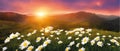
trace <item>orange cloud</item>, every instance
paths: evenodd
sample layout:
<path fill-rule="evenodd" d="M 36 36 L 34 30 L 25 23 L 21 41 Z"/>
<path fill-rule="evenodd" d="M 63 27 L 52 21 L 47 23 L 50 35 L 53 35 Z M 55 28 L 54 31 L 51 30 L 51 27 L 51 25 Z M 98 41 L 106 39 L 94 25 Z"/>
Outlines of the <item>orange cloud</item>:
<path fill-rule="evenodd" d="M 47 2 L 43 3 L 45 2 L 39 2 L 35 1 L 33 2 L 26 3 L 22 2 L 15 2 L 11 5 L 14 7 L 15 7 L 15 11 L 24 13 L 25 12 L 31 13 L 32 15 L 35 11 L 44 10 L 45 10 L 52 13 L 53 12 L 54 13 L 58 13 L 56 12 L 61 13 L 59 12 L 63 11 L 67 10 L 65 11 L 70 10 L 66 8 L 68 7 L 66 7 L 60 3 L 51 2 Z"/>

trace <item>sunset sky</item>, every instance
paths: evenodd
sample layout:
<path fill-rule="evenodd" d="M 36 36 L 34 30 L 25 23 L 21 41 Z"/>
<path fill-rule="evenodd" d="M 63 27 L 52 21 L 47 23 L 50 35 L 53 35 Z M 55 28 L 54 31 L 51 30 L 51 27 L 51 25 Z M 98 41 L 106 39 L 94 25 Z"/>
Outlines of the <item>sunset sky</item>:
<path fill-rule="evenodd" d="M 15 12 L 27 14 L 34 14 L 34 12 L 43 11 L 48 12 L 50 14 L 57 14 L 68 13 L 73 12 L 84 11 L 96 13 L 100 14 L 115 15 L 119 15 L 120 17 L 120 0 L 0 0 L 0 11 L 4 11 L 5 12 L 7 11 L 12 12 L 10 11 Z"/>

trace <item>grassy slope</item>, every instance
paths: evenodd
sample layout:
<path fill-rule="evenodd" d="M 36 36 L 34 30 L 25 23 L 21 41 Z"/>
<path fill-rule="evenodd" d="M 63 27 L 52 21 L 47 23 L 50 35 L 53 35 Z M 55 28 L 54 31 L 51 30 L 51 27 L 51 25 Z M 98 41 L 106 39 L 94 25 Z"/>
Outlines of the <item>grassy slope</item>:
<path fill-rule="evenodd" d="M 3 40 L 7 37 L 12 33 L 18 32 L 22 33 L 20 32 L 25 33 L 26 33 L 33 30 L 33 28 L 31 28 L 31 25 L 22 23 L 22 24 L 17 22 L 16 24 L 16 22 L 8 21 L 4 21 L 0 20 L 0 43 L 3 43 Z"/>

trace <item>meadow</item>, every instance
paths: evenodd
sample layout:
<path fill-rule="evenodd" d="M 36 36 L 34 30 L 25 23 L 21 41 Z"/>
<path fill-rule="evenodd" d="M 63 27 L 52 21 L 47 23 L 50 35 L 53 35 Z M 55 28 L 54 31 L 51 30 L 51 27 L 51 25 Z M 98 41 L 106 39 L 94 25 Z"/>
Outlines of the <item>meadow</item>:
<path fill-rule="evenodd" d="M 29 31 L 25 30 L 22 32 L 14 32 L 9 34 L 3 38 L 4 40 L 2 44 L 1 42 L 0 48 L 4 51 L 120 51 L 120 36 L 119 32 L 115 32 L 102 30 L 87 28 L 81 27 L 76 28 L 64 29 L 55 28 L 51 26 L 46 26 L 48 27 L 37 28 L 33 30 L 33 29 Z"/>
<path fill-rule="evenodd" d="M 118 18 L 110 20 L 105 19 L 98 16 L 94 14 L 90 13 L 83 12 L 79 12 L 77 13 L 73 13 L 65 15 L 60 15 L 44 17 L 44 18 L 37 17 L 37 18 L 33 16 L 27 16 L 15 13 L 10 13 L 14 15 L 11 15 L 7 16 L 6 13 L 0 15 L 3 17 L 0 17 L 0 50 L 5 51 L 120 51 L 120 36 L 118 20 L 119 20 Z M 62 18 L 60 17 L 64 17 L 64 19 Z"/>

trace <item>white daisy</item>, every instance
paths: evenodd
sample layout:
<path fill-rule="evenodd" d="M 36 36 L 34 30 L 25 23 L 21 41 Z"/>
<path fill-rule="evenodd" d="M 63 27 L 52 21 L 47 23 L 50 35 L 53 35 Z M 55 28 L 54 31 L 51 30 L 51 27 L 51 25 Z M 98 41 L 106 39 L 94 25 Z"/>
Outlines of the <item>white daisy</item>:
<path fill-rule="evenodd" d="M 16 36 L 14 37 L 17 37 L 21 34 L 18 32 L 17 31 L 14 35 Z"/>
<path fill-rule="evenodd" d="M 85 48 L 83 47 L 78 50 L 79 51 L 85 51 Z"/>
<path fill-rule="evenodd" d="M 20 37 L 16 38 L 19 40 L 22 38 Z"/>
<path fill-rule="evenodd" d="M 58 40 L 59 40 L 59 37 L 54 38 Z"/>
<path fill-rule="evenodd" d="M 91 40 L 91 45 L 94 45 L 95 44 L 95 40 Z"/>
<path fill-rule="evenodd" d="M 106 44 L 109 46 L 112 44 L 108 43 Z"/>
<path fill-rule="evenodd" d="M 24 40 L 20 45 L 19 49 L 20 48 L 22 50 L 26 48 L 27 48 L 30 43 L 30 41 L 26 40 Z"/>
<path fill-rule="evenodd" d="M 56 35 L 60 35 L 62 33 L 58 32 L 57 31 Z"/>
<path fill-rule="evenodd" d="M 6 43 L 10 42 L 10 38 L 8 36 L 4 41 L 4 43 Z"/>
<path fill-rule="evenodd" d="M 72 39 L 71 35 L 70 37 L 69 35 L 68 40 Z"/>
<path fill-rule="evenodd" d="M 101 37 L 105 38 L 107 36 L 104 35 Z"/>
<path fill-rule="evenodd" d="M 75 41 L 74 41 L 70 42 L 71 43 L 67 46 L 73 46 L 75 43 Z"/>
<path fill-rule="evenodd" d="M 52 42 L 51 41 L 51 40 L 48 39 L 44 41 L 43 46 L 44 47 L 45 47 Z"/>
<path fill-rule="evenodd" d="M 97 44 L 98 46 L 102 47 L 103 46 L 103 42 L 102 41 L 98 41 Z"/>
<path fill-rule="evenodd" d="M 83 45 L 87 43 L 89 41 L 89 37 L 84 37 L 82 40 L 81 44 L 83 44 Z"/>
<path fill-rule="evenodd" d="M 53 37 L 55 35 L 50 35 L 50 37 Z"/>
<path fill-rule="evenodd" d="M 99 41 L 100 40 L 100 36 L 98 36 L 94 38 L 95 41 Z"/>
<path fill-rule="evenodd" d="M 92 29 L 86 29 L 86 31 L 87 33 L 92 32 Z"/>
<path fill-rule="evenodd" d="M 75 32 L 75 35 L 78 35 L 79 33 L 80 32 Z"/>
<path fill-rule="evenodd" d="M 41 33 L 41 35 L 44 35 L 44 33 Z"/>
<path fill-rule="evenodd" d="M 33 34 L 29 33 L 27 35 L 28 37 L 32 35 Z"/>
<path fill-rule="evenodd" d="M 66 47 L 65 50 L 65 51 L 69 51 L 71 48 L 70 47 Z"/>
<path fill-rule="evenodd" d="M 79 38 L 75 38 L 75 40 L 79 40 Z"/>
<path fill-rule="evenodd" d="M 80 34 L 77 36 L 81 37 L 84 35 Z"/>
<path fill-rule="evenodd" d="M 26 51 L 32 51 L 34 47 L 35 46 L 29 46 Z"/>
<path fill-rule="evenodd" d="M 34 34 L 38 31 L 36 30 L 35 30 L 31 33 Z"/>
<path fill-rule="evenodd" d="M 37 37 L 36 40 L 36 42 L 40 42 L 41 38 L 42 37 Z"/>
<path fill-rule="evenodd" d="M 34 50 L 36 51 L 42 51 L 43 47 L 42 45 L 41 45 L 37 47 L 38 48 Z"/>
<path fill-rule="evenodd" d="M 118 41 L 114 39 L 110 39 L 110 42 L 114 43 Z"/>
<path fill-rule="evenodd" d="M 97 33 L 95 34 L 99 36 L 100 34 L 101 33 Z"/>
<path fill-rule="evenodd" d="M 120 46 L 120 43 L 118 42 L 114 43 L 118 46 Z"/>
<path fill-rule="evenodd" d="M 88 35 L 90 36 L 93 35 L 89 33 Z"/>
<path fill-rule="evenodd" d="M 58 40 L 58 44 L 62 44 L 64 42 L 60 40 L 59 42 Z"/>
<path fill-rule="evenodd" d="M 113 36 L 109 35 L 107 36 L 110 38 Z"/>
<path fill-rule="evenodd" d="M 2 51 L 6 51 L 7 49 L 7 47 L 3 47 L 2 50 Z"/>
<path fill-rule="evenodd" d="M 76 47 L 79 47 L 80 43 L 78 43 L 77 42 Z"/>
<path fill-rule="evenodd" d="M 112 37 L 117 40 L 119 38 L 116 37 Z"/>
<path fill-rule="evenodd" d="M 24 35 L 21 35 L 21 37 L 24 37 Z"/>
<path fill-rule="evenodd" d="M 44 37 L 40 37 L 44 40 L 46 38 Z"/>
<path fill-rule="evenodd" d="M 15 34 L 11 33 L 13 34 L 10 34 L 9 38 L 10 36 L 10 39 L 12 39 L 16 37 Z"/>
<path fill-rule="evenodd" d="M 84 32 L 86 31 L 81 31 L 82 34 L 86 33 Z"/>

